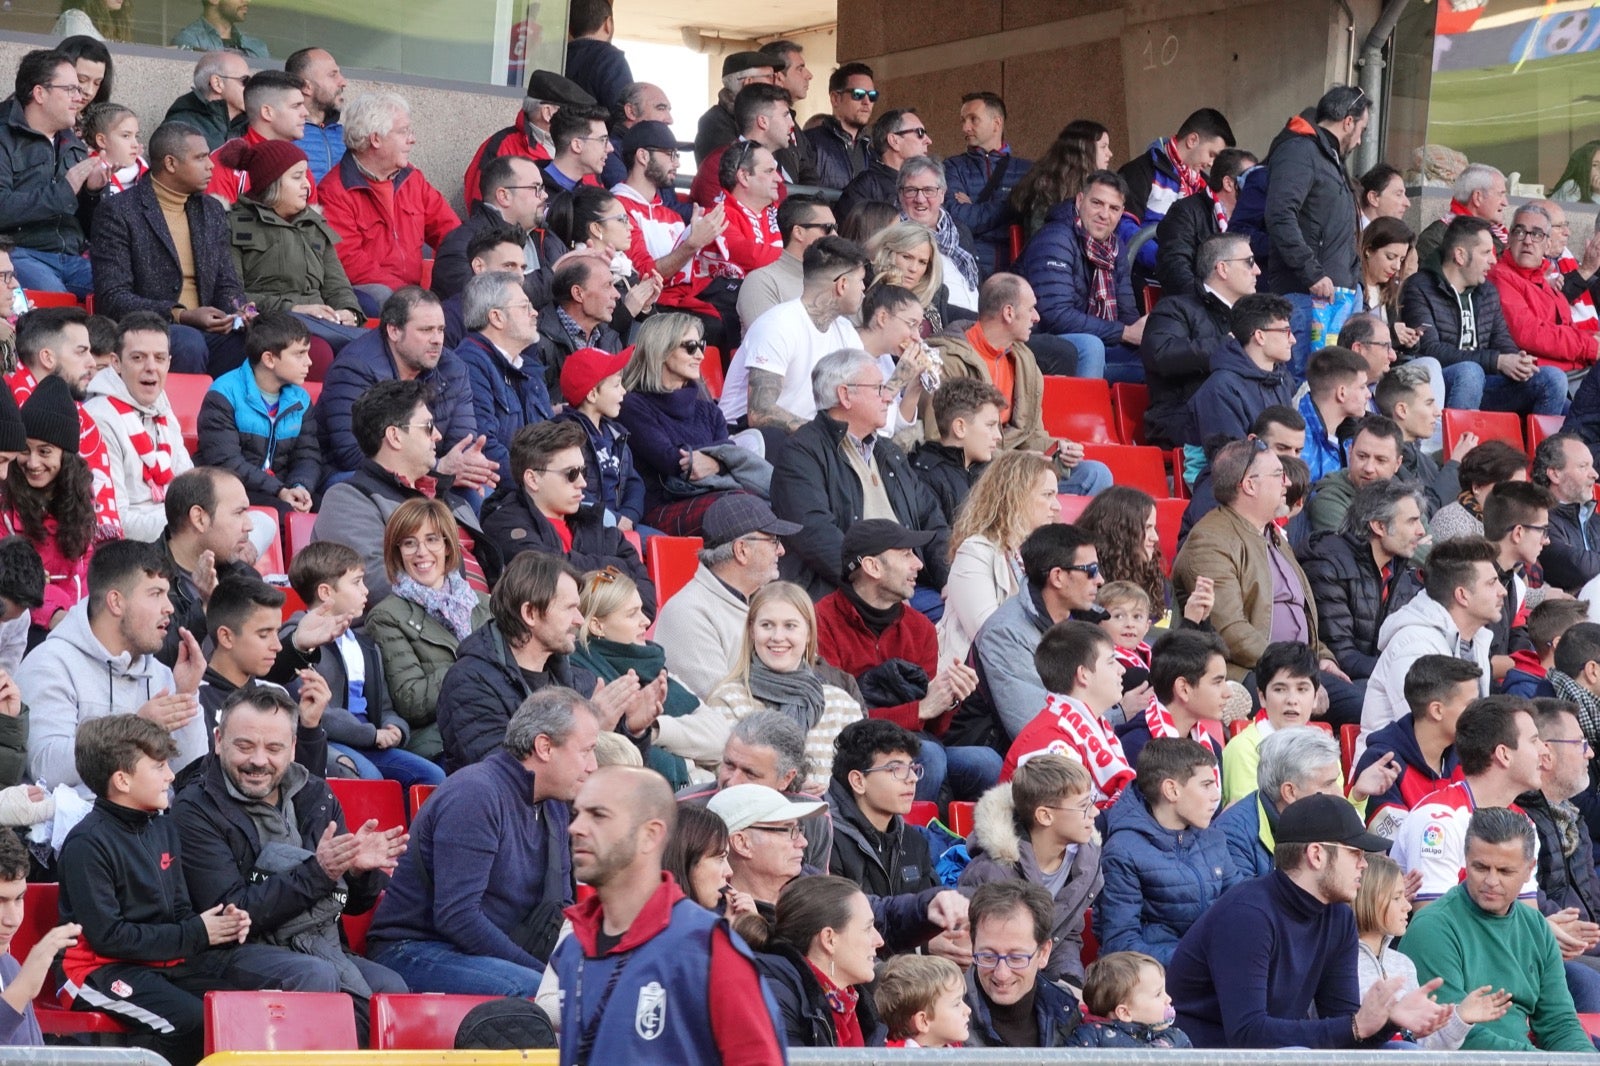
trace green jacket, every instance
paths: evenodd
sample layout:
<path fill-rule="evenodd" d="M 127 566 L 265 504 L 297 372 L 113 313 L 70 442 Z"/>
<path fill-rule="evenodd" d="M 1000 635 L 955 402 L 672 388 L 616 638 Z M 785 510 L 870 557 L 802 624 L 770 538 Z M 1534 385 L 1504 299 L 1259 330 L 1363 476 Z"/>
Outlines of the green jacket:
<path fill-rule="evenodd" d="M 307 208 L 290 220 L 285 220 L 268 207 L 242 199 L 229 210 L 230 245 L 234 263 L 247 294 L 260 311 L 277 310 L 287 311 L 300 304 L 325 304 L 337 310 L 350 310 L 362 317 L 360 305 L 334 249 L 341 238 L 314 208 Z"/>
<path fill-rule="evenodd" d="M 1459 1003 L 1469 991 L 1488 983 L 1512 993 L 1512 1008 L 1498 1021 L 1473 1025 L 1462 1050 L 1528 1051 L 1592 1053 L 1595 1049 L 1577 1018 L 1558 945 L 1537 908 L 1515 902 L 1507 915 L 1493 915 L 1479 908 L 1460 884 L 1411 919 L 1400 949 L 1415 962 L 1419 982 L 1443 978 L 1435 997 L 1439 1003 Z"/>
<path fill-rule="evenodd" d="M 415 603 L 391 594 L 370 610 L 365 621 L 365 631 L 379 649 L 394 709 L 415 729 L 433 725 L 445 675 L 454 664 L 459 640 L 445 624 Z M 475 629 L 490 619 L 489 598 L 480 594 L 478 606 L 472 612 L 472 624 Z"/>

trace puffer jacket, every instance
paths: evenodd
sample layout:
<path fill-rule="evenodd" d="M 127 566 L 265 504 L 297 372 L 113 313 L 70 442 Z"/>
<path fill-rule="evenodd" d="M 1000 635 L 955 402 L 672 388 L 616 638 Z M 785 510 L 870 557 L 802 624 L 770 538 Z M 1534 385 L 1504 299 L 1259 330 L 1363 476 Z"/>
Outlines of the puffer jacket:
<path fill-rule="evenodd" d="M 227 102 L 220 98 L 213 100 L 204 100 L 195 91 L 191 90 L 179 97 L 171 104 L 163 119 L 163 123 L 178 121 L 194 126 L 205 137 L 209 151 L 215 151 L 229 139 L 242 136 L 248 127 L 247 116 L 243 113 L 229 119 Z"/>
<path fill-rule="evenodd" d="M 0 236 L 9 237 L 18 247 L 68 255 L 80 255 L 88 243 L 78 217 L 79 209 L 91 207 L 101 195 L 86 188 L 75 194 L 65 175 L 88 156 L 88 146 L 70 129 L 49 139 L 28 125 L 19 101 L 14 97 L 0 104 Z"/>
<path fill-rule="evenodd" d="M 416 731 L 433 725 L 445 675 L 455 663 L 460 641 L 444 623 L 417 603 L 391 594 L 370 610 L 365 621 L 365 633 L 377 646 L 382 663 L 390 700 L 395 711 Z M 470 621 L 475 630 L 490 619 L 489 598 L 480 593 Z"/>
<path fill-rule="evenodd" d="M 1093 334 L 1109 346 L 1122 343 L 1123 328 L 1140 318 L 1132 286 L 1132 263 L 1120 238 L 1113 237 L 1117 245 L 1115 280 L 1117 321 L 1110 321 L 1091 315 L 1088 310 L 1093 276 L 1077 226 L 1078 217 L 1074 200 L 1067 200 L 1049 210 L 1045 223 L 1027 244 L 1015 270 L 1026 278 L 1034 289 L 1040 321 L 1036 329 L 1053 334 Z"/>
<path fill-rule="evenodd" d="M 158 443 L 170 446 L 173 476 L 177 478 L 195 465 L 183 440 L 182 429 L 164 390 L 153 406 L 145 406 L 134 399 L 115 367 L 107 367 L 92 377 L 82 410 L 94 420 L 104 444 L 123 534 L 128 539 L 153 542 L 160 538 L 167 528 L 164 500 L 154 499 L 151 486 L 145 479 L 143 461 L 131 441 L 130 429 L 109 401 L 114 398 L 134 408 L 138 414 L 140 429 Z"/>
<path fill-rule="evenodd" d="M 536 509 L 514 482 L 501 482 L 502 487 L 483 506 L 483 534 L 507 564 L 523 550 L 536 550 L 564 557 L 582 573 L 614 566 L 632 579 L 638 587 L 646 614 L 653 619 L 657 608 L 656 590 L 637 551 L 618 528 L 604 525 L 599 514 L 581 511 L 565 519 L 572 541 L 572 549 L 567 551 L 551 521 Z"/>
<path fill-rule="evenodd" d="M 1175 832 L 1159 825 L 1138 789 L 1126 789 L 1106 814 L 1107 835 L 1102 854 L 1103 889 L 1094 909 L 1094 927 L 1103 952 L 1129 950 L 1147 953 L 1164 964 L 1169 963 L 1183 934 L 1220 895 L 1241 879 L 1230 858 L 1225 835 L 1218 828 L 1189 828 Z"/>
<path fill-rule="evenodd" d="M 1577 836 L 1577 846 L 1571 855 L 1566 854 L 1560 829 L 1550 802 L 1543 792 L 1535 790 L 1518 797 L 1517 804 L 1532 821 L 1539 835 L 1539 851 L 1536 870 L 1541 912 L 1549 914 L 1571 907 L 1578 908 L 1580 920 L 1595 921 L 1600 914 L 1600 876 L 1596 872 L 1593 843 L 1585 818 L 1568 804 L 1567 814 L 1573 819 L 1573 831 Z M 1600 953 L 1600 948 L 1594 948 L 1588 954 Z"/>
<path fill-rule="evenodd" d="M 1519 266 L 1508 251 L 1500 256 L 1489 271 L 1488 280 L 1498 291 L 1502 313 L 1511 336 L 1518 348 L 1534 355 L 1542 365 L 1553 366 L 1565 372 L 1582 370 L 1593 364 L 1600 351 L 1600 333 L 1580 329 L 1574 325 L 1571 305 L 1562 293 L 1553 288 L 1544 273 L 1546 264 L 1543 260 L 1532 271 Z"/>
<path fill-rule="evenodd" d="M 972 231 L 981 276 L 987 276 L 1010 260 L 1010 227 L 1016 219 L 1008 201 L 1015 185 L 1032 166 L 1032 161 L 1014 155 L 1007 144 L 995 152 L 973 147 L 943 160 L 948 188 L 945 206 L 953 218 Z M 957 193 L 966 194 L 967 203 L 957 201 Z M 997 179 L 994 174 L 1003 167 Z"/>
<path fill-rule="evenodd" d="M 835 1047 L 838 1038 L 826 992 L 811 970 L 804 955 L 786 944 L 776 941 L 754 955 L 754 960 L 777 1004 L 785 1030 L 785 1044 L 790 1047 Z M 871 987 L 861 987 L 855 1013 L 866 1047 L 883 1047 L 887 1036 L 887 1029 L 877 1016 Z"/>
<path fill-rule="evenodd" d="M 1405 677 L 1412 664 L 1423 655 L 1457 656 L 1461 634 L 1449 613 L 1423 590 L 1398 611 L 1393 612 L 1381 625 L 1378 636 L 1379 658 L 1369 679 L 1362 715 L 1361 728 L 1363 748 L 1367 735 L 1411 712 L 1403 694 Z M 1479 695 L 1489 695 L 1491 627 L 1479 628 L 1472 641 L 1473 661 L 1480 667 Z"/>
<path fill-rule="evenodd" d="M 824 116 L 818 125 L 799 134 L 810 141 L 819 175 L 818 184 L 827 188 L 841 190 L 871 162 L 870 129 L 863 129 L 857 137 L 851 139 L 836 118 L 830 114 Z"/>
<path fill-rule="evenodd" d="M 1045 980 L 1036 979 L 1034 1004 L 1038 1033 L 1034 1046 L 1042 1048 L 1066 1047 L 1071 1045 L 1072 1035 L 1083 1020 L 1077 1000 L 1064 986 Z M 971 1010 L 967 1047 L 1007 1047 L 993 1026 L 990 1005 L 978 982 L 976 968 L 971 968 L 966 973 L 966 1002 Z"/>
<path fill-rule="evenodd" d="M 306 388 L 288 383 L 281 387 L 276 414 L 270 413 L 248 362 L 219 377 L 205 395 L 199 416 L 199 464 L 218 467 L 234 473 L 244 484 L 254 506 L 277 506 L 279 492 L 286 487 L 301 487 L 314 492 L 321 481 L 322 465 L 311 398 Z"/>
<path fill-rule="evenodd" d="M 966 842 L 971 859 L 961 874 L 957 888 L 969 897 L 981 885 L 1000 881 L 1021 880 L 1044 886 L 1046 878 L 1037 865 L 1031 842 L 1018 831 L 1011 784 L 1007 781 L 985 792 L 975 808 L 973 829 Z M 1082 958 L 1084 914 L 1099 896 L 1103 882 L 1101 867 L 1101 847 L 1098 837 L 1077 847 L 1067 879 L 1055 895 L 1050 959 L 1041 976 L 1082 987 L 1085 970 Z"/>
<path fill-rule="evenodd" d="M 898 203 L 896 190 L 898 178 L 898 170 L 874 158 L 845 185 L 834 207 L 837 219 L 846 219 L 857 205 L 868 202 L 878 202 L 894 205 Z"/>
<path fill-rule="evenodd" d="M 366 318 L 335 250 L 341 238 L 316 209 L 308 207 L 291 219 L 284 219 L 269 207 L 241 197 L 229 210 L 230 248 L 236 270 L 250 299 L 262 311 L 288 311 L 298 304 L 319 304 L 356 313 L 358 323 Z"/>
<path fill-rule="evenodd" d="M 1293 406 L 1294 382 L 1286 364 L 1264 371 L 1250 360 L 1236 339 L 1229 335 L 1212 355 L 1209 376 L 1191 396 L 1188 403 L 1188 411 L 1197 438 L 1183 442 L 1199 446 L 1218 436 L 1239 441 L 1247 436 L 1252 423 L 1268 406 Z"/>
<path fill-rule="evenodd" d="M 1263 802 L 1259 791 L 1251 791 L 1214 818 L 1213 827 L 1222 831 L 1234 870 L 1246 879 L 1264 876 L 1273 870 L 1273 847 L 1276 813 Z"/>
<path fill-rule="evenodd" d="M 908 453 L 908 459 L 925 486 L 935 497 L 947 522 L 953 525 L 957 511 L 989 463 L 966 464 L 964 450 L 959 446 L 950 446 L 934 441 L 925 441 Z"/>
<path fill-rule="evenodd" d="M 587 441 L 584 451 L 586 483 L 583 508 L 600 513 L 609 512 L 615 517 L 626 517 L 638 524 L 642 521 L 644 506 L 644 487 L 642 478 L 636 469 L 629 439 L 631 434 L 620 421 L 602 415 L 598 426 L 577 409 L 570 407 L 556 416 L 556 420 L 573 422 L 585 430 Z"/>
<path fill-rule="evenodd" d="M 1338 287 L 1357 288 L 1359 279 L 1357 202 L 1333 133 L 1296 115 L 1274 141 L 1265 162 L 1270 167 L 1264 221 L 1272 244 L 1267 280 L 1272 293 L 1308 293 L 1312 284 L 1325 275 Z"/>
<path fill-rule="evenodd" d="M 1316 604 L 1320 634 L 1342 669 L 1354 680 L 1369 678 L 1378 660 L 1378 633 L 1384 621 L 1407 603 L 1420 591 L 1420 573 L 1405 559 L 1394 559 L 1393 587 L 1386 605 L 1383 601 L 1380 573 L 1366 537 L 1333 531 L 1314 534 L 1302 564 Z"/>
<path fill-rule="evenodd" d="M 927 838 L 898 815 L 892 816 L 886 830 L 880 833 L 868 822 L 850 789 L 835 779 L 830 781 L 826 795 L 834 824 L 834 842 L 829 861 L 829 874 L 844 877 L 860 885 L 871 901 L 878 930 L 884 937 L 885 954 L 914 950 L 940 931 L 926 919 L 929 905 L 942 888 L 934 874 Z"/>
<path fill-rule="evenodd" d="M 536 343 L 521 352 L 522 367 L 514 367 L 493 343 L 475 331 L 466 335 L 454 351 L 465 365 L 471 389 L 476 424 L 487 438 L 483 454 L 497 463 L 501 482 L 514 480 L 508 447 L 516 431 L 524 426 L 553 418 L 554 412 L 545 380 L 545 368 L 539 360 L 542 351 Z"/>
<path fill-rule="evenodd" d="M 1404 282 L 1400 295 L 1401 319 L 1414 329 L 1423 330 L 1423 336 L 1411 353 L 1414 357 L 1433 357 L 1444 367 L 1464 362 L 1476 362 L 1488 374 L 1498 373 L 1497 361 L 1500 354 L 1516 352 L 1518 348 L 1505 321 L 1497 288 L 1488 282 L 1469 289 L 1462 295 L 1473 309 L 1476 340 L 1474 348 L 1461 348 L 1461 298 L 1440 273 L 1423 267 Z"/>
<path fill-rule="evenodd" d="M 1163 289 L 1163 302 L 1174 295 L 1202 295 L 1204 279 L 1195 274 L 1199 249 L 1204 241 L 1220 232 L 1214 203 L 1207 192 L 1199 192 L 1177 200 L 1160 221 L 1154 241 L 1148 242 L 1156 247 L 1154 263 L 1156 279 Z"/>
<path fill-rule="evenodd" d="M 1544 571 L 1544 582 L 1577 594 L 1583 585 L 1600 573 L 1600 511 L 1590 515 L 1587 521 L 1583 520 L 1578 503 L 1561 503 L 1549 509 L 1549 539 L 1541 552 L 1539 562 Z M 1586 540 L 1597 548 L 1585 548 Z"/>
<path fill-rule="evenodd" d="M 1075 1047 L 1103 1049 L 1191 1048 L 1192 1044 L 1186 1034 L 1174 1025 L 1159 1027 L 1137 1022 L 1125 1022 L 1110 1018 L 1089 1017 L 1074 1032 L 1071 1043 Z"/>
<path fill-rule="evenodd" d="M 1211 373 L 1212 358 L 1230 337 L 1230 308 L 1215 294 L 1207 292 L 1198 296 L 1185 293 L 1166 295 L 1149 314 L 1139 351 L 1150 398 L 1144 421 L 1146 436 L 1151 444 L 1167 449 L 1200 441 L 1188 403 Z"/>

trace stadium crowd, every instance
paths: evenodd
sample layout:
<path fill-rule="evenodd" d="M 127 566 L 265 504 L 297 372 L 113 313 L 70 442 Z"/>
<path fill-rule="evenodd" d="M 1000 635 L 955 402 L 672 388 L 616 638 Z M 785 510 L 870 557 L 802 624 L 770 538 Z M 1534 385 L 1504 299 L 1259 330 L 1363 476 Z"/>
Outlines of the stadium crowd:
<path fill-rule="evenodd" d="M 699 119 L 694 182 L 680 190 L 671 100 L 630 73 L 607 0 L 573 0 L 566 74 L 534 71 L 519 113 L 475 153 L 463 181 L 466 219 L 408 158 L 422 131 L 396 93 L 346 94 L 336 56 L 309 46 L 272 69 L 237 0 L 211 0 L 174 43 L 201 51 L 190 87 L 149 135 L 113 96 L 113 43 L 127 39 L 127 0 L 68 0 L 60 46 L 23 56 L 0 125 L 0 280 L 14 312 L 0 326 L 0 825 L 0 949 L 0 991 L 0 1045 L 44 1042 L 34 1003 L 101 1013 L 178 1065 L 201 1058 L 206 991 L 267 988 L 346 993 L 364 1046 L 373 995 L 410 991 L 490 995 L 472 1039 L 561 1048 L 562 1061 L 776 1062 L 793 1046 L 1595 1049 L 1581 1016 L 1599 1014 L 1600 527 L 1592 446 L 1600 441 L 1600 236 L 1575 252 L 1558 202 L 1509 205 L 1505 175 L 1477 162 L 1458 175 L 1447 215 L 1413 232 L 1398 170 L 1346 171 L 1372 114 L 1362 90 L 1337 84 L 1253 152 L 1204 107 L 1117 168 L 1105 126 L 1073 120 L 1037 162 L 1011 153 L 1002 98 L 974 90 L 959 107 L 964 146 L 937 156 L 923 115 L 880 102 L 871 68 L 846 62 L 826 77 L 827 114 L 795 124 L 814 77 L 792 41 L 726 57 L 719 100 Z M 1152 496 L 1075 416 L 1108 384 L 1145 405 L 1123 428 L 1172 462 Z M 345 816 L 342 781 L 388 779 L 420 799 L 407 825 Z M 1512 413 L 1517 444 L 1442 427 L 1445 409 Z M 58 885 L 59 918 L 23 915 L 38 883 Z"/>

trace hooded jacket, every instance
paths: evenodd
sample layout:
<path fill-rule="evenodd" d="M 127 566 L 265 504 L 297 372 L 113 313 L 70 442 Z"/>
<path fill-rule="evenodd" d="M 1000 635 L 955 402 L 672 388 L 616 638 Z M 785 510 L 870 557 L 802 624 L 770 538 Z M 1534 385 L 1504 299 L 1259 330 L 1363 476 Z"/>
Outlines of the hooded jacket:
<path fill-rule="evenodd" d="M 1404 680 L 1410 666 L 1423 655 L 1457 656 L 1460 633 L 1448 611 L 1423 591 L 1383 622 L 1378 635 L 1379 658 L 1369 679 L 1361 720 L 1362 742 L 1371 734 L 1410 712 L 1404 696 Z M 1490 663 L 1491 626 L 1483 626 L 1475 634 L 1471 642 L 1473 661 L 1480 667 L 1479 696 L 1488 695 L 1491 674 Z"/>
<path fill-rule="evenodd" d="M 1213 358 L 1231 337 L 1230 308 L 1215 294 L 1208 291 L 1197 294 L 1181 293 L 1165 295 L 1149 314 L 1139 352 L 1150 397 L 1144 420 L 1145 434 L 1150 443 L 1167 448 L 1201 441 L 1188 402 L 1208 379 Z"/>
<path fill-rule="evenodd" d="M 1489 270 L 1488 280 L 1498 291 L 1503 316 L 1512 339 L 1519 349 L 1533 354 L 1541 365 L 1553 366 L 1567 373 L 1584 369 L 1593 364 L 1600 351 L 1600 333 L 1580 329 L 1574 325 L 1571 305 L 1560 291 L 1553 288 L 1545 275 L 1546 263 L 1543 259 L 1531 270 L 1518 265 L 1507 250 Z"/>
<path fill-rule="evenodd" d="M 366 317 L 335 251 L 341 238 L 315 209 L 309 207 L 287 220 L 269 207 L 241 197 L 229 210 L 230 247 L 235 267 L 249 298 L 261 310 L 291 311 L 298 304 L 320 304 L 356 313 L 358 323 Z"/>
<path fill-rule="evenodd" d="M 1196 437 L 1183 443 L 1201 445 L 1216 436 L 1238 441 L 1246 437 L 1253 422 L 1269 405 L 1293 406 L 1294 383 L 1286 365 L 1279 365 L 1264 371 L 1252 361 L 1235 338 L 1229 334 L 1211 356 L 1210 375 L 1189 398 L 1188 411 Z"/>
<path fill-rule="evenodd" d="M 1395 838 L 1409 811 L 1431 794 L 1451 783 L 1463 779 L 1454 745 L 1445 748 L 1441 768 L 1429 765 L 1418 744 L 1413 715 L 1409 713 L 1371 734 L 1351 776 L 1352 780 L 1387 754 L 1393 753 L 1401 772 L 1387 791 L 1370 799 L 1368 805 L 1368 824 L 1372 831 L 1391 839 Z"/>
<path fill-rule="evenodd" d="M 50 789 L 61 783 L 74 787 L 86 800 L 93 797 L 78 775 L 74 755 L 75 736 L 80 722 L 112 714 L 133 713 L 160 691 L 176 691 L 172 671 L 151 655 L 111 654 L 89 628 L 88 599 L 72 607 L 51 634 L 23 659 L 14 680 L 25 695 L 30 717 L 28 750 L 30 779 Z M 179 752 L 170 762 L 175 773 L 209 751 L 203 715 L 199 714 L 172 734 Z"/>
<path fill-rule="evenodd" d="M 134 399 L 115 368 L 109 367 L 98 372 L 91 380 L 83 410 L 94 419 L 105 448 L 123 533 L 127 539 L 154 542 L 160 538 L 168 526 L 164 502 L 153 498 L 151 485 L 145 480 L 143 463 L 120 414 L 113 409 L 106 398 L 112 397 L 135 408 L 142 428 L 156 444 L 170 447 L 173 477 L 177 477 L 193 468 L 194 464 L 185 444 L 179 421 L 164 390 L 153 406 L 145 406 Z"/>
<path fill-rule="evenodd" d="M 1105 883 L 1094 909 L 1094 927 L 1103 952 L 1130 950 L 1152 955 L 1164 964 L 1170 961 L 1184 932 L 1229 888 L 1241 879 L 1230 859 L 1225 835 L 1218 828 L 1171 830 L 1159 825 L 1138 788 L 1128 788 L 1106 813 L 1107 833 L 1100 866 Z"/>
<path fill-rule="evenodd" d="M 1308 293 L 1312 284 L 1326 275 L 1336 287 L 1357 288 L 1359 277 L 1357 204 L 1335 134 L 1296 115 L 1274 141 L 1266 161 L 1269 168 L 1265 221 L 1272 248 L 1267 280 L 1273 293 Z"/>
<path fill-rule="evenodd" d="M 1074 200 L 1066 200 L 1049 210 L 1045 223 L 1027 244 L 1015 270 L 1027 279 L 1037 296 L 1038 330 L 1054 334 L 1093 334 L 1109 347 L 1122 343 L 1123 328 L 1140 318 L 1132 286 L 1132 263 L 1120 237 L 1111 237 L 1117 248 L 1114 283 L 1116 296 L 1117 320 L 1111 321 L 1093 316 L 1088 309 L 1094 274 L 1086 256 L 1083 237 L 1077 231 L 1078 216 Z"/>
<path fill-rule="evenodd" d="M 370 609 L 365 622 L 365 635 L 377 648 L 386 688 L 385 698 L 408 726 L 421 729 L 434 724 L 445 675 L 453 666 L 460 643 L 452 630 L 419 604 L 392 593 Z M 470 615 L 474 629 L 490 621 L 489 597 L 480 593 Z M 372 678 L 369 674 L 367 688 L 371 692 Z"/>
<path fill-rule="evenodd" d="M 314 492 L 321 480 L 322 463 L 310 393 L 300 385 L 282 384 L 275 412 L 270 411 L 248 362 L 218 378 L 204 396 L 199 416 L 199 459 L 202 465 L 224 468 L 241 479 L 254 506 L 278 506 L 278 493 L 287 487 L 300 487 Z"/>
<path fill-rule="evenodd" d="M 1383 622 L 1420 592 L 1420 574 L 1408 559 L 1394 558 L 1391 592 L 1385 604 L 1382 594 L 1382 577 L 1365 535 L 1328 531 L 1314 535 L 1302 565 L 1313 595 L 1322 637 L 1338 663 L 1354 682 L 1370 677 L 1378 659 L 1378 633 Z"/>
<path fill-rule="evenodd" d="M 870 899 L 878 928 L 885 938 L 884 952 L 892 953 L 913 950 L 941 931 L 927 920 L 927 910 L 934 897 L 944 889 L 935 876 L 926 836 L 898 815 L 892 816 L 887 828 L 880 833 L 867 819 L 851 790 L 836 779 L 831 779 L 826 794 L 834 826 L 834 841 L 829 861 L 829 873 L 856 882 Z"/>
<path fill-rule="evenodd" d="M 1006 782 L 988 790 L 976 803 L 973 828 L 966 841 L 971 860 L 962 872 L 957 888 L 969 897 L 981 885 L 999 881 L 1022 880 L 1043 886 L 1046 878 L 1038 866 L 1031 843 L 1018 830 L 1011 783 Z M 1071 865 L 1067 878 L 1055 895 L 1050 960 L 1040 973 L 1051 980 L 1064 980 L 1081 988 L 1084 979 L 1083 934 L 1085 912 L 1098 898 L 1104 881 L 1101 868 L 1101 845 L 1097 836 L 1062 858 Z"/>

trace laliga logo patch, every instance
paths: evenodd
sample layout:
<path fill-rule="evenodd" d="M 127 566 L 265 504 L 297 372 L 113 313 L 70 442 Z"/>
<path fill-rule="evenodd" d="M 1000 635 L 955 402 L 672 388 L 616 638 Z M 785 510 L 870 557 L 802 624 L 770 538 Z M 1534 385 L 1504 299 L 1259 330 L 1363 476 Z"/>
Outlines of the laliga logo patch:
<path fill-rule="evenodd" d="M 1425 830 L 1422 836 L 1422 843 L 1425 847 L 1436 848 L 1441 844 L 1443 835 L 1441 826 L 1435 825 L 1429 825 Z"/>
<path fill-rule="evenodd" d="M 664 987 L 658 982 L 652 981 L 641 988 L 636 1009 L 635 1022 L 636 1033 L 644 1040 L 654 1040 L 664 1031 L 666 1007 Z"/>

